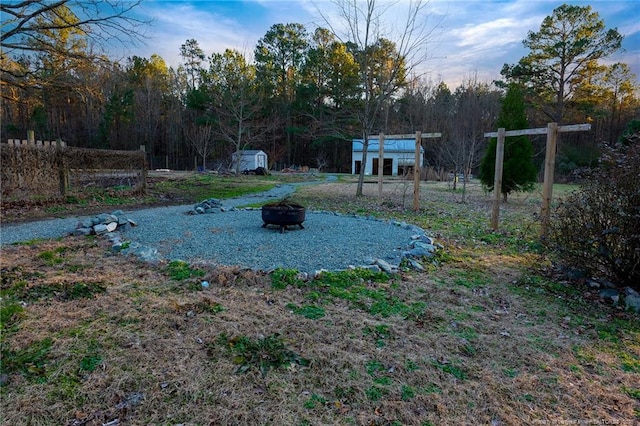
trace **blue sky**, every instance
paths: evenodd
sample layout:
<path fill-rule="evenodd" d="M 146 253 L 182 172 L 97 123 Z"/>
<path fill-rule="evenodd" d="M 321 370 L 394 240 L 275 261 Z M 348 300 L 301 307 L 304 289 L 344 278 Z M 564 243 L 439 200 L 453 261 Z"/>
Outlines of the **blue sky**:
<path fill-rule="evenodd" d="M 428 60 L 420 64 L 420 72 L 435 82 L 444 81 L 453 89 L 464 79 L 476 75 L 482 81 L 490 81 L 500 77 L 499 73 L 504 63 L 515 63 L 529 52 L 521 45 L 528 31 L 538 31 L 543 19 L 562 3 L 589 5 L 604 19 L 607 28 L 617 28 L 625 37 L 623 45 L 626 51 L 609 60 L 629 63 L 636 75 L 640 77 L 640 0 L 616 1 L 605 0 L 591 1 L 517 0 L 430 0 L 426 10 L 433 33 L 427 46 Z M 326 26 L 318 10 L 333 20 L 333 3 L 328 0 L 205 0 L 177 1 L 145 0 L 137 10 L 141 17 L 155 21 L 147 31 L 148 39 L 145 45 L 129 46 L 122 56 L 136 55 L 146 57 L 154 53 L 159 54 L 172 67 L 180 64 L 179 48 L 188 39 L 196 39 L 207 55 L 233 48 L 251 55 L 257 41 L 262 38 L 272 25 L 280 23 L 302 23 L 311 31 L 317 26 Z M 401 15 L 401 11 L 397 9 L 385 15 L 390 19 Z M 409 0 L 400 0 L 395 7 L 400 7 Z"/>

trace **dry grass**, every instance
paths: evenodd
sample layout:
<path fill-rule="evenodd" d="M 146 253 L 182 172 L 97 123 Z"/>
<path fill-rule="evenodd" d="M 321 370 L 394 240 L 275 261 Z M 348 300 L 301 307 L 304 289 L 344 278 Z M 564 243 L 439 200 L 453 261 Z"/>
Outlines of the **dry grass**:
<path fill-rule="evenodd" d="M 504 425 L 565 424 L 579 421 L 631 425 L 640 422 L 640 336 L 637 317 L 589 300 L 589 294 L 549 280 L 534 272 L 548 261 L 531 249 L 536 230 L 534 197 L 515 198 L 504 210 L 504 230 L 498 234 L 488 232 L 487 197 L 476 188 L 465 205 L 442 184 L 426 187 L 421 212 L 416 215 L 401 208 L 404 182 L 388 183 L 384 203 L 379 203 L 375 185 L 367 184 L 366 196 L 355 200 L 352 184 L 329 184 L 305 188 L 296 196 L 310 207 L 394 216 L 432 229 L 448 247 L 440 265 L 425 273 L 405 272 L 384 282 L 362 281 L 359 300 L 333 296 L 309 283 L 275 290 L 268 275 L 229 267 L 203 270 L 205 276 L 174 281 L 164 264 L 152 266 L 114 255 L 99 240 L 71 238 L 2 249 L 3 309 L 12 302 L 9 293 L 18 287 L 27 305 L 3 325 L 2 425 L 99 425 L 118 420 L 118 425 L 258 425 L 445 425 L 478 424 Z M 258 340 L 273 335 L 311 364 L 270 369 L 264 377 L 256 367 L 238 374 L 242 362 L 230 347 L 240 337 Z M 107 291 L 81 297 L 43 291 L 62 282 L 102 285 Z M 376 300 L 362 294 L 385 294 L 384 301 L 414 307 L 400 315 L 370 309 Z M 313 320 L 295 313 L 291 306 L 320 307 L 325 315 Z M 27 352 L 47 339 L 51 339 L 49 350 Z M 211 287 L 203 289 L 199 281 L 208 279 Z M 57 253 L 54 260 L 43 252 Z"/>

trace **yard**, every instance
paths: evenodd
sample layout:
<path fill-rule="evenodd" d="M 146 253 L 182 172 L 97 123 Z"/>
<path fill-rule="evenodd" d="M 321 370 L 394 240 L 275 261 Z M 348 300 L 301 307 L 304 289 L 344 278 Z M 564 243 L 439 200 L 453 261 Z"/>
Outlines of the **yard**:
<path fill-rule="evenodd" d="M 214 269 L 177 262 L 151 265 L 110 253 L 107 242 L 94 238 L 66 238 L 55 241 L 32 241 L 2 249 L 2 307 L 1 422 L 7 425 L 242 425 L 449 425 L 472 424 L 506 425 L 607 423 L 633 426 L 640 421 L 640 327 L 637 315 L 600 302 L 595 291 L 560 279 L 537 237 L 541 191 L 513 196 L 502 209 L 500 232 L 489 231 L 491 199 L 476 182 L 468 184 L 464 204 L 460 187 L 454 192 L 447 183 L 422 182 L 420 212 L 412 213 L 412 182 L 389 179 L 379 201 L 375 181 L 365 183 L 364 196 L 356 198 L 353 178 L 340 176 L 336 182 L 300 187 L 294 198 L 308 208 L 395 218 L 421 226 L 446 247 L 426 272 L 405 271 L 394 276 L 362 270 L 326 273 L 316 280 L 301 281 L 294 270 L 275 270 L 271 275 L 228 267 Z M 198 201 L 229 185 L 229 194 L 264 189 L 286 177 L 245 177 L 234 184 L 217 178 L 187 177 L 158 178 L 151 186 L 151 198 L 136 205 Z M 87 206 L 47 205 L 37 217 L 77 213 Z M 19 214 L 3 211 L 4 217 L 29 221 L 28 208 Z M 94 199 L 93 210 L 112 211 L 118 203 L 101 204 Z M 554 193 L 561 197 L 573 188 L 557 186 Z"/>

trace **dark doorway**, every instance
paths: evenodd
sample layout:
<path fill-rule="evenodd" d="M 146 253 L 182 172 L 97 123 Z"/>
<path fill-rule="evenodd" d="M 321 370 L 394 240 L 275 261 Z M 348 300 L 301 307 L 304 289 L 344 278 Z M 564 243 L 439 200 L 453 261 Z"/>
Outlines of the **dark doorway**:
<path fill-rule="evenodd" d="M 391 176 L 393 173 L 393 159 L 389 158 L 384 158 L 383 171 L 383 175 L 387 175 Z M 379 159 L 377 158 L 373 158 L 373 169 L 372 174 L 374 175 L 378 175 Z"/>
<path fill-rule="evenodd" d="M 356 160 L 355 163 L 355 173 L 353 174 L 359 175 L 361 171 L 361 166 L 362 162 L 360 160 Z"/>

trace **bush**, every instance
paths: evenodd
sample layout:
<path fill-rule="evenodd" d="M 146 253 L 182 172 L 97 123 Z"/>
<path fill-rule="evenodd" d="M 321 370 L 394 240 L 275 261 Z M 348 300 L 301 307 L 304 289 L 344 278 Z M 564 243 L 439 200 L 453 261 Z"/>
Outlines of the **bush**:
<path fill-rule="evenodd" d="M 572 194 L 558 206 L 550 223 L 549 242 L 552 248 L 557 252 L 562 263 L 566 266 L 585 270 L 591 274 L 609 279 L 619 285 L 640 289 L 640 144 L 634 144 L 627 147 L 621 146 L 616 150 L 609 149 L 601 159 L 599 168 L 595 170 L 580 191 Z"/>

